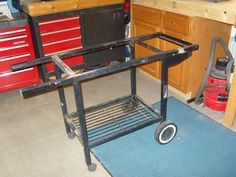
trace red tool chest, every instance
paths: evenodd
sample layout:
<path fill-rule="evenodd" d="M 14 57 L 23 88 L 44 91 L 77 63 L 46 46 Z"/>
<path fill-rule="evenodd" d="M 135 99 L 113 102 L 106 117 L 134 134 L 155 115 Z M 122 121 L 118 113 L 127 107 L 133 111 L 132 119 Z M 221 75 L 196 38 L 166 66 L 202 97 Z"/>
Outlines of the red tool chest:
<path fill-rule="evenodd" d="M 41 43 L 43 51 L 44 56 L 51 56 L 51 55 L 59 53 L 73 50 L 82 48 L 82 41 L 80 25 L 80 19 L 79 15 L 68 15 L 70 16 L 62 17 L 57 17 L 44 20 L 39 20 L 38 27 L 39 25 L 39 31 L 41 39 Z M 64 59 L 65 63 L 71 66 L 82 63 L 83 61 L 83 56 L 75 56 L 77 57 L 73 57 Z M 47 72 L 51 72 L 54 71 L 54 67 L 52 63 L 47 63 L 46 66 Z"/>
<path fill-rule="evenodd" d="M 37 67 L 29 68 L 24 70 L 12 72 L 10 66 L 14 64 L 35 59 L 34 49 L 32 43 L 30 29 L 25 19 L 22 19 L 18 21 L 16 20 L 11 22 L 5 22 L 1 23 L 0 32 L 0 93 L 32 85 L 40 83 Z"/>

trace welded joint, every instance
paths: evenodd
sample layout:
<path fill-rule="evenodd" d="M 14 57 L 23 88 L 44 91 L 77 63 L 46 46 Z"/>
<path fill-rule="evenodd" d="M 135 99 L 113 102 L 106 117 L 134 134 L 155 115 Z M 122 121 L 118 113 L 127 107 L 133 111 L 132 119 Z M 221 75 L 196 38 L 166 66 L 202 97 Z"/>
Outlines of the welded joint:
<path fill-rule="evenodd" d="M 56 55 L 52 55 L 51 57 L 52 59 L 59 68 L 68 76 L 74 76 L 76 73 L 67 65 L 62 61 L 60 57 Z"/>

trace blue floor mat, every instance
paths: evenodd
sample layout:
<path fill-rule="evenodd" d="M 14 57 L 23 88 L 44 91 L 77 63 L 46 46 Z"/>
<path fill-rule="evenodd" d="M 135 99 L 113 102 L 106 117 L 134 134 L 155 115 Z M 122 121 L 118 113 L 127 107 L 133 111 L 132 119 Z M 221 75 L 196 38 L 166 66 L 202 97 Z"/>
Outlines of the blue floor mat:
<path fill-rule="evenodd" d="M 168 99 L 168 119 L 176 123 L 178 127 L 178 133 L 173 141 L 166 145 L 159 145 L 154 139 L 154 134 L 156 127 L 160 124 L 155 124 L 107 143 L 98 146 L 92 149 L 93 152 L 112 176 L 117 177 L 236 177 L 236 134 L 198 112 L 181 102 L 172 97 Z M 154 109 L 159 109 L 159 103 L 153 105 Z"/>

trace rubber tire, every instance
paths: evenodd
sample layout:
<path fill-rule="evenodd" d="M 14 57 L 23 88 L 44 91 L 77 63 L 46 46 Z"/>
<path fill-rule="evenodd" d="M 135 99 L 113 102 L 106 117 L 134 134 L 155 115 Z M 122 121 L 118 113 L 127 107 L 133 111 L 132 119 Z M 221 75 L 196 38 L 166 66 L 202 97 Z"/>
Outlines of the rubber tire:
<path fill-rule="evenodd" d="M 155 133 L 155 138 L 158 143 L 162 145 L 167 144 L 172 141 L 175 136 L 176 136 L 177 132 L 177 125 L 174 123 L 168 120 L 163 122 L 162 122 L 156 130 Z M 173 132 L 167 132 L 172 134 L 167 134 L 168 137 L 166 137 L 168 138 L 164 140 L 161 138 L 163 138 L 162 136 L 164 132 L 167 133 L 165 132 L 170 130 Z M 164 135 L 165 136 L 166 134 Z"/>

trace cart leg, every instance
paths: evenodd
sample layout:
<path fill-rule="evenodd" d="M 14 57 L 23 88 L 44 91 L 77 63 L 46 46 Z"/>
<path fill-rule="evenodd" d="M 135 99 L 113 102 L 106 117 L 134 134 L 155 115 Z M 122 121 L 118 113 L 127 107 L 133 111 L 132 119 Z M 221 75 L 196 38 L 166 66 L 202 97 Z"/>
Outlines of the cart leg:
<path fill-rule="evenodd" d="M 160 113 L 162 118 L 162 122 L 166 120 L 167 110 L 167 106 L 168 90 L 168 60 L 164 58 L 162 61 L 161 76 L 161 106 L 160 111 L 161 109 Z"/>
<path fill-rule="evenodd" d="M 132 67 L 130 70 L 131 86 L 131 93 L 132 95 L 136 95 L 136 67 Z M 130 60 L 135 60 L 135 45 L 133 44 L 128 45 L 130 46 L 130 51 L 131 55 L 130 56 Z"/>
<path fill-rule="evenodd" d="M 65 126 L 66 131 L 69 138 L 72 139 L 76 136 L 75 135 L 72 131 L 68 124 L 67 123 L 65 119 L 66 119 L 66 115 L 68 114 L 67 106 L 65 97 L 64 88 L 62 87 L 58 87 L 58 92 L 60 100 L 60 103 L 63 115 Z M 55 64 L 54 67 L 55 67 L 55 71 L 56 79 L 60 79 L 61 77 L 61 71 L 59 67 Z"/>
<path fill-rule="evenodd" d="M 86 123 L 85 116 L 83 101 L 81 86 L 79 81 L 75 81 L 73 84 L 74 86 L 74 90 L 76 106 L 79 117 L 80 129 L 80 133 L 81 139 L 84 149 L 84 153 L 87 166 L 89 171 L 93 171 L 96 170 L 96 164 L 92 163 L 91 160 L 90 152 L 90 148 L 88 144 L 88 135 Z"/>

